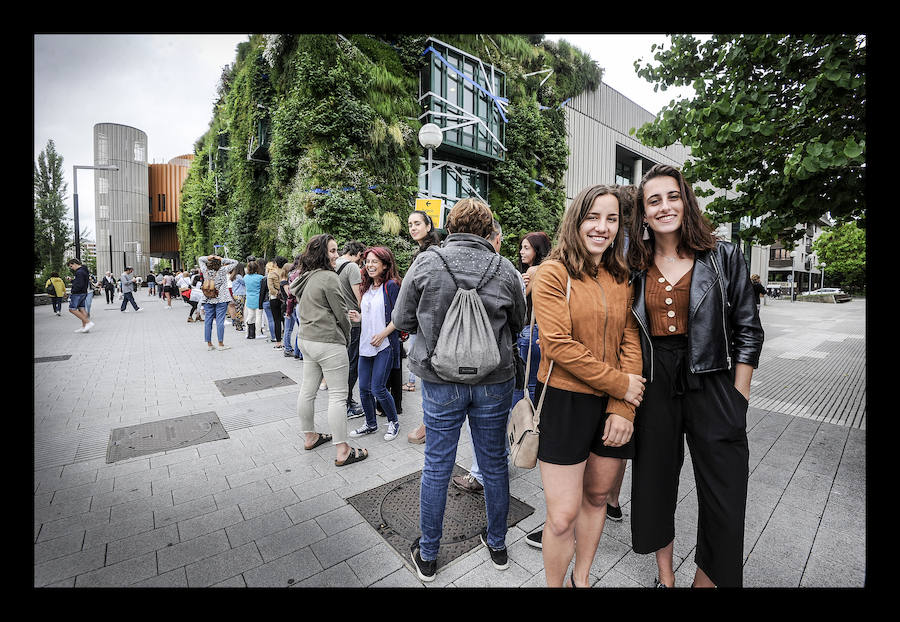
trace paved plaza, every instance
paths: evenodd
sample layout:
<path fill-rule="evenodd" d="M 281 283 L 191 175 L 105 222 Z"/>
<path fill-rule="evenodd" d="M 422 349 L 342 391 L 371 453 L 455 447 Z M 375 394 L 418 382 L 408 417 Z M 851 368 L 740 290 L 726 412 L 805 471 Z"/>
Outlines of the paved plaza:
<path fill-rule="evenodd" d="M 388 443 L 379 432 L 350 442 L 371 452 L 366 461 L 337 469 L 330 444 L 305 452 L 295 408 L 304 364 L 286 357 L 271 344 L 226 327 L 226 351 L 207 351 L 201 323 L 186 323 L 189 306 L 177 300 L 170 308 L 144 290 L 135 296 L 143 311 L 120 313 L 118 304 L 95 297 L 91 315 L 97 326 L 88 334 L 75 334 L 80 323 L 64 309 L 60 318 L 48 306 L 34 306 L 34 587 L 124 586 L 145 587 L 544 587 L 542 552 L 525 544 L 524 536 L 544 523 L 545 507 L 539 470 L 510 469 L 510 494 L 535 510 L 508 530 L 509 569 L 495 570 L 483 545 L 438 568 L 435 582 L 425 585 L 418 580 L 407 555 L 399 555 L 347 500 L 422 469 L 424 446 L 407 443 L 405 435 L 422 421 L 421 388 L 403 395 L 400 436 Z M 837 305 L 771 300 L 760 310 L 766 338 L 759 368 L 754 374 L 748 419 L 750 474 L 744 549 L 744 582 L 747 587 L 864 587 L 866 580 L 866 438 L 865 299 Z M 229 437 L 106 463 L 111 433 L 114 429 L 214 412 Z M 592 587 L 651 587 L 656 573 L 654 556 L 633 553 L 630 541 L 630 461 L 620 495 L 625 520 L 607 524 L 591 569 Z M 690 456 L 687 452 L 680 482 L 674 550 L 677 586 L 689 586 L 695 570 L 697 503 Z M 221 390 L 224 381 L 266 372 L 284 379 L 280 386 L 239 393 Z M 319 391 L 316 403 L 316 428 L 327 433 L 326 391 Z M 468 470 L 473 448 L 464 428 L 456 463 Z"/>

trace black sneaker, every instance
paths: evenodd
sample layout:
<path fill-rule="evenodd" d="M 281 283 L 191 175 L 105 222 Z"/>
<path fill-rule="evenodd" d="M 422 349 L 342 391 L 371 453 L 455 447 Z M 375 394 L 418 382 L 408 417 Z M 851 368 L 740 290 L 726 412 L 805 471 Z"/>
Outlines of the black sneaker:
<path fill-rule="evenodd" d="M 488 546 L 486 528 L 482 532 L 480 536 L 481 541 L 489 551 L 492 563 L 497 570 L 504 570 L 509 567 L 509 563 L 506 546 L 505 548 L 499 550 L 495 550 Z"/>
<path fill-rule="evenodd" d="M 364 410 L 362 406 L 358 404 L 351 404 L 347 409 L 347 418 L 349 419 L 356 418 L 364 416 Z"/>
<path fill-rule="evenodd" d="M 422 559 L 420 556 L 419 544 L 420 538 L 416 538 L 411 547 L 411 557 L 415 567 L 418 578 L 424 582 L 430 582 L 434 580 L 436 572 L 436 560 L 427 561 Z"/>
<path fill-rule="evenodd" d="M 612 521 L 619 522 L 623 520 L 623 515 L 620 507 L 616 507 L 609 504 L 607 504 L 607 519 Z"/>
<path fill-rule="evenodd" d="M 525 540 L 527 544 L 536 548 L 542 549 L 542 529 L 537 531 L 526 535 Z"/>

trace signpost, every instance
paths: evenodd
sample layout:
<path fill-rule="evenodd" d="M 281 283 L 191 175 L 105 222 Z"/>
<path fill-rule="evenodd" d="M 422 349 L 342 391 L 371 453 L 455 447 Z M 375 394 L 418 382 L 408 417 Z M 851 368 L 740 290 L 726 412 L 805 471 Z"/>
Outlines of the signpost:
<path fill-rule="evenodd" d="M 424 212 L 428 214 L 436 228 L 444 228 L 442 201 L 441 199 L 427 198 L 416 198 L 416 209 Z"/>

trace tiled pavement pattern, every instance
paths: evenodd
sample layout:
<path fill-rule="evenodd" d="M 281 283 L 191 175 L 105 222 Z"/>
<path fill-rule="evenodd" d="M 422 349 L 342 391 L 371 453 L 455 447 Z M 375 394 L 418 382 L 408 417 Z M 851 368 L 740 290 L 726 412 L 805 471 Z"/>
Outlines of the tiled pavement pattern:
<path fill-rule="evenodd" d="M 300 384 L 302 363 L 286 358 L 263 340 L 249 341 L 228 326 L 225 340 L 233 350 L 207 352 L 200 324 L 186 324 L 187 306 L 175 301 L 171 311 L 143 292 L 137 297 L 143 313 L 119 313 L 117 304 L 94 303 L 95 330 L 86 335 L 72 333 L 79 323 L 65 312 L 58 318 L 46 306 L 34 308 L 34 358 L 72 354 L 66 361 L 34 362 L 34 586 L 422 587 L 405 558 L 394 552 L 347 502 L 347 498 L 421 469 L 423 446 L 407 444 L 405 434 L 421 421 L 421 391 L 404 394 L 400 437 L 387 443 L 377 433 L 353 443 L 370 449 L 370 459 L 344 468 L 334 468 L 331 446 L 304 451 L 295 410 L 297 384 L 224 398 L 214 381 L 279 370 Z M 767 335 L 761 366 L 755 375 L 748 425 L 751 471 L 746 523 L 744 580 L 747 587 L 863 587 L 866 573 L 864 299 L 840 305 L 770 301 L 761 314 Z M 524 535 L 543 524 L 545 509 L 539 471 L 511 469 L 511 494 L 537 510 L 507 533 L 511 568 L 496 572 L 482 546 L 439 569 L 433 587 L 540 587 L 545 585 L 541 552 L 525 544 Z M 111 428 L 214 410 L 231 436 L 226 439 L 106 465 L 105 454 Z M 656 567 L 652 555 L 636 555 L 630 548 L 630 462 L 620 497 L 626 519 L 619 524 L 608 522 L 590 573 L 594 587 L 651 587 Z M 697 502 L 688 453 L 679 491 L 675 547 L 677 585 L 688 586 L 693 575 Z M 458 464 L 467 469 L 472 451 L 465 431 L 459 445 Z M 316 425 L 327 432 L 324 391 L 316 402 Z"/>

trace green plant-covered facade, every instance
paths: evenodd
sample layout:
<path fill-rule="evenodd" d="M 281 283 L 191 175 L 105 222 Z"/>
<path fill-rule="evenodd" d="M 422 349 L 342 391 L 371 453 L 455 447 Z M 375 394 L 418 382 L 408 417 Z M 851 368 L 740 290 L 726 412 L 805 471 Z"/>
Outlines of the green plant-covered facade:
<path fill-rule="evenodd" d="M 391 247 L 405 270 L 416 248 L 405 232 L 405 222 L 417 198 L 439 193 L 448 205 L 467 195 L 486 199 L 504 230 L 503 254 L 514 259 L 520 238 L 533 229 L 554 233 L 565 206 L 564 177 L 567 153 L 563 102 L 586 89 L 597 89 L 601 73 L 594 60 L 566 43 L 545 42 L 542 35 L 303 34 L 299 35 L 253 35 L 238 47 L 235 62 L 223 70 L 209 130 L 196 142 L 190 174 L 184 185 L 178 231 L 185 265 L 224 243 L 230 257 L 296 255 L 312 235 L 327 231 L 341 243 L 350 239 Z M 426 122 L 462 126 L 445 132 L 445 143 L 431 155 L 451 164 L 429 174 L 417 134 Z M 456 118 L 448 115 L 447 100 L 457 105 Z M 442 102 L 427 94 L 438 93 Z"/>

